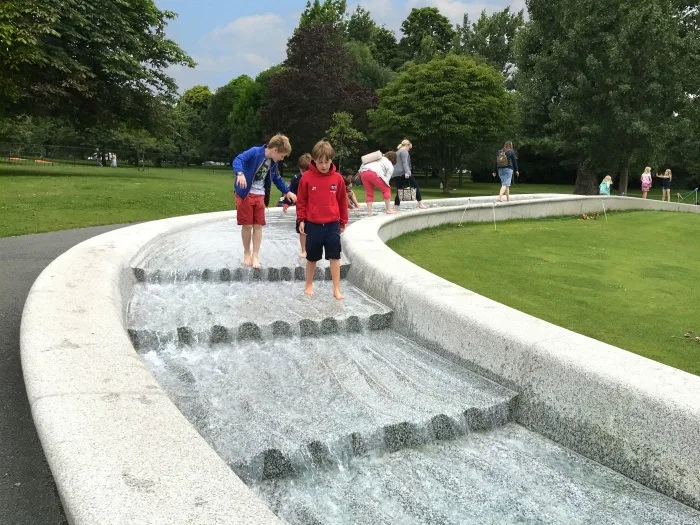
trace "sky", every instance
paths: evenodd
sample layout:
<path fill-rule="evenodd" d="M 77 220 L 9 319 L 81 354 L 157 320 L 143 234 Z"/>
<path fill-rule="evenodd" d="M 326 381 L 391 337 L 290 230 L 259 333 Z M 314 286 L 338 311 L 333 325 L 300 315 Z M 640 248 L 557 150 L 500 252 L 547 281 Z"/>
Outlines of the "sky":
<path fill-rule="evenodd" d="M 181 92 L 195 85 L 207 85 L 212 91 L 228 83 L 231 79 L 244 74 L 254 77 L 260 72 L 283 61 L 286 55 L 286 44 L 298 22 L 307 0 L 201 0 L 197 3 L 190 0 L 154 0 L 158 8 L 175 12 L 179 16 L 167 26 L 166 34 L 191 56 L 198 64 L 194 69 L 178 66 L 170 67 L 167 71 L 176 81 Z M 352 12 L 358 4 L 368 10 L 375 21 L 396 33 L 398 40 L 401 36 L 400 26 L 413 8 L 430 6 L 438 8 L 453 24 L 462 23 L 464 14 L 468 14 L 471 21 L 476 21 L 483 9 L 489 14 L 509 6 L 514 13 L 525 8 L 525 0 L 378 0 L 356 1 L 348 0 L 348 12 Z"/>

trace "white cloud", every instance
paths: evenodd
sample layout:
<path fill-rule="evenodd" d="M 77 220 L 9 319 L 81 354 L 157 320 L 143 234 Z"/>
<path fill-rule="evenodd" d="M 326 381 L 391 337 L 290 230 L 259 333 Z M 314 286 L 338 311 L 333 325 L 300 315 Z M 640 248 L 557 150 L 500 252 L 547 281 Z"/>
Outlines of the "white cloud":
<path fill-rule="evenodd" d="M 245 74 L 254 77 L 260 72 L 283 61 L 286 56 L 286 44 L 294 29 L 292 20 L 285 20 L 277 14 L 268 13 L 242 17 L 214 28 L 200 40 L 198 52 L 193 53 L 193 59 L 199 64 L 193 69 L 178 67 L 169 68 L 168 73 L 175 78 L 181 92 L 197 84 L 216 83 L 208 86 L 213 90 L 224 85 L 237 76 Z"/>

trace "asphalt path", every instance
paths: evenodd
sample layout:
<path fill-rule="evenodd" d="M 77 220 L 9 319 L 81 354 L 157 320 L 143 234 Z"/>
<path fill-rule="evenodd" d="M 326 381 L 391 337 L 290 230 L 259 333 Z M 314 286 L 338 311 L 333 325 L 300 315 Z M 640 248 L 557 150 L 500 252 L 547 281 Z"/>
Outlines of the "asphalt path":
<path fill-rule="evenodd" d="M 93 236 L 119 228 L 125 225 L 113 225 L 0 239 L 0 525 L 67 525 L 53 478 L 46 462 L 31 415 L 22 374 L 19 345 L 21 315 L 27 295 L 34 281 L 49 263 L 69 248 Z"/>

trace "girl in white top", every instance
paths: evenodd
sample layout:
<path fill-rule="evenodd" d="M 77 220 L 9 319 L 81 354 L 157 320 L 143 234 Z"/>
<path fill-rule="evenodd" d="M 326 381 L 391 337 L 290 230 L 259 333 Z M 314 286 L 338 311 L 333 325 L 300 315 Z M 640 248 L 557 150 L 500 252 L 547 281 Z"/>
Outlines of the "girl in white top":
<path fill-rule="evenodd" d="M 360 169 L 362 183 L 365 189 L 366 197 L 366 201 L 368 212 L 368 216 L 372 216 L 372 207 L 374 199 L 374 188 L 379 189 L 382 193 L 383 200 L 384 200 L 387 214 L 393 214 L 397 212 L 390 208 L 391 192 L 390 179 L 393 174 L 397 157 L 395 151 L 390 151 L 378 160 L 362 165 Z"/>

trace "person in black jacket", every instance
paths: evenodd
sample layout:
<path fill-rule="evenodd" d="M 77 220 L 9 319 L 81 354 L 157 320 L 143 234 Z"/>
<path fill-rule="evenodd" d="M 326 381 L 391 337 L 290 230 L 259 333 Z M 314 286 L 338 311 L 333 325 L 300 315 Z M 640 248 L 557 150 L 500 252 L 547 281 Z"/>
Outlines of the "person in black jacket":
<path fill-rule="evenodd" d="M 517 162 L 517 158 L 513 149 L 513 145 L 511 141 L 507 141 L 502 148 L 497 153 L 492 175 L 495 179 L 497 172 L 502 184 L 497 201 L 501 203 L 504 193 L 508 202 L 510 199 L 510 193 L 509 189 L 512 181 L 513 172 L 517 178 L 519 174 Z"/>
<path fill-rule="evenodd" d="M 297 195 L 300 180 L 303 174 L 308 169 L 312 159 L 310 153 L 305 153 L 299 157 L 297 165 L 298 171 L 292 179 L 291 179 L 289 188 L 291 193 Z M 306 235 L 300 232 L 298 219 L 296 222 L 296 231 L 300 236 L 300 248 L 301 246 L 299 257 L 304 259 L 306 256 Z M 281 201 L 282 202 L 283 212 L 286 213 L 289 206 L 294 204 L 291 200 L 284 196 Z"/>

